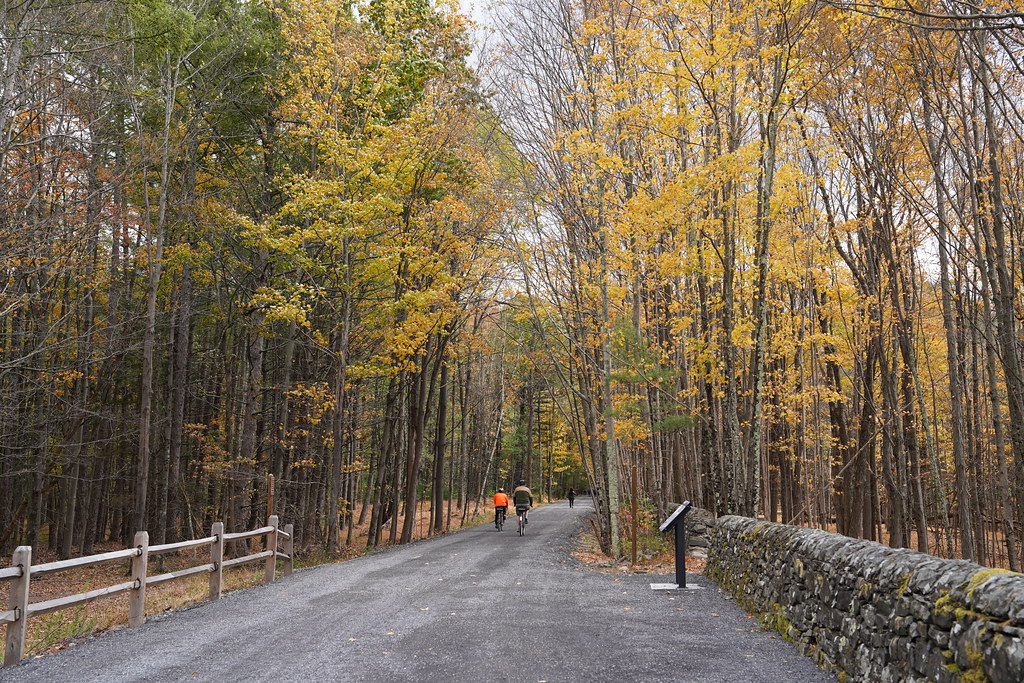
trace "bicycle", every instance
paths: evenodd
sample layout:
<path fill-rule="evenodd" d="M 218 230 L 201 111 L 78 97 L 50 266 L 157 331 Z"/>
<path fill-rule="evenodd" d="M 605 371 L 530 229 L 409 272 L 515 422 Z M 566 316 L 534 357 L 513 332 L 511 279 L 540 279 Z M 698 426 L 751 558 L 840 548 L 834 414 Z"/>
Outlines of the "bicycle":
<path fill-rule="evenodd" d="M 497 530 L 500 532 L 502 529 L 505 521 L 506 515 L 506 511 L 499 507 L 496 511 L 495 525 Z"/>
<path fill-rule="evenodd" d="M 526 514 L 530 506 L 522 505 L 516 505 L 516 511 L 518 519 L 518 534 L 521 536 L 525 536 Z"/>

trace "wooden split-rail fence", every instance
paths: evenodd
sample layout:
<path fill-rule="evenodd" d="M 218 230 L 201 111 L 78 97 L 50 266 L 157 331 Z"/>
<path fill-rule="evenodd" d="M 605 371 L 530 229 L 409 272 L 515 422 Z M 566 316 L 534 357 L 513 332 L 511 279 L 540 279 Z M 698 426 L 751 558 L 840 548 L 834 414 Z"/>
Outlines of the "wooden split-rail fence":
<path fill-rule="evenodd" d="M 209 600 L 219 600 L 222 590 L 222 573 L 225 568 L 265 560 L 265 583 L 275 580 L 277 558 L 284 559 L 283 576 L 293 572 L 293 524 L 280 529 L 277 515 L 271 515 L 267 526 L 250 531 L 224 534 L 222 522 L 213 523 L 209 537 L 159 545 L 149 545 L 149 533 L 142 530 L 135 535 L 133 548 L 32 566 L 32 546 L 20 546 L 14 551 L 11 567 L 0 569 L 0 581 L 10 581 L 8 611 L 0 612 L 0 625 L 7 624 L 4 666 L 10 666 L 23 659 L 27 618 L 79 605 L 99 598 L 129 592 L 129 627 L 143 625 L 145 618 L 145 593 L 147 587 L 205 572 L 209 573 Z M 131 581 L 73 595 L 37 602 L 28 602 L 31 578 L 67 570 L 91 566 L 131 558 Z M 210 546 L 210 561 L 206 564 L 154 576 L 147 576 L 149 558 L 155 555 L 205 546 Z M 224 560 L 224 543 L 266 535 L 263 552 Z"/>

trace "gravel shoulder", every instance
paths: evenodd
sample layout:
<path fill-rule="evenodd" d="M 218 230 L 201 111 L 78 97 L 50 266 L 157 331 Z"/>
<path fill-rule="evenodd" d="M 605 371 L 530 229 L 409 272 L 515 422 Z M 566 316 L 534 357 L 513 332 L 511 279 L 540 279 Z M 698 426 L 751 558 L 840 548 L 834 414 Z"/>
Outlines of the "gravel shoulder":
<path fill-rule="evenodd" d="M 514 522 L 499 533 L 489 524 L 346 561 L 307 569 L 264 586 L 228 594 L 219 601 L 152 619 L 139 628 L 115 630 L 54 654 L 24 662 L 0 673 L 3 681 L 164 681 L 191 680 L 476 681 L 480 680 L 587 681 L 813 682 L 836 681 L 775 634 L 764 631 L 709 580 L 698 575 L 689 579 L 701 590 L 653 591 L 650 582 L 671 582 L 671 575 L 607 574 L 588 570 L 568 554 L 581 524 L 591 509 L 584 498 L 571 511 L 564 502 L 533 510 L 526 537 L 516 535 Z"/>

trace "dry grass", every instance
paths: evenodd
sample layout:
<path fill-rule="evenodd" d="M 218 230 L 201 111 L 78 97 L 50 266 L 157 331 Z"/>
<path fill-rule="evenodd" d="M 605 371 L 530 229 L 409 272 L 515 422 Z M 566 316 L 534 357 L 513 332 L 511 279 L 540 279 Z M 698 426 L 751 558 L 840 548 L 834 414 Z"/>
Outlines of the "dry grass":
<path fill-rule="evenodd" d="M 72 646 L 82 637 L 106 631 L 127 624 L 129 596 L 125 593 L 29 619 L 26 638 L 25 656 L 40 656 Z M 124 561 L 51 574 L 32 580 L 30 602 L 37 602 L 75 594 L 123 582 L 130 576 L 129 564 Z M 150 587 L 146 591 L 146 616 L 150 616 L 194 605 L 208 599 L 209 581 L 207 574 L 200 574 Z M 353 529 L 352 542 L 336 553 L 319 549 L 296 553 L 295 568 L 347 560 L 365 553 L 368 522 Z M 204 548 L 149 559 L 149 576 L 196 566 L 209 561 L 208 549 Z M 254 586 L 263 581 L 263 561 L 224 570 L 222 590 L 228 592 Z M 429 506 L 422 503 L 417 509 L 414 539 L 429 537 Z M 472 503 L 464 526 L 472 526 L 492 520 L 489 506 L 481 504 L 481 514 L 472 517 Z M 40 564 L 58 559 L 51 553 L 34 551 L 33 564 Z M 451 530 L 459 529 L 462 512 L 454 503 L 452 509 Z M 113 544 L 95 547 L 97 553 L 117 550 L 121 547 Z M 7 587 L 0 587 L 0 595 L 6 595 Z M 383 537 L 386 541 L 389 534 L 386 528 Z M 9 559 L 0 566 L 10 566 Z"/>

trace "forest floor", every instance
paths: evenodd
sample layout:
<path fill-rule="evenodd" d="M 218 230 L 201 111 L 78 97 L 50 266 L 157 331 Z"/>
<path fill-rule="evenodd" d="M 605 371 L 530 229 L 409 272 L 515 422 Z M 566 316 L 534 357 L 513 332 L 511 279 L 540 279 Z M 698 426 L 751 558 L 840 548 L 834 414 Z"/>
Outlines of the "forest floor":
<path fill-rule="evenodd" d="M 26 637 L 25 657 L 40 656 L 72 646 L 83 637 L 117 628 L 128 623 L 128 593 L 121 594 L 29 619 Z M 131 574 L 128 562 L 115 562 L 107 564 L 51 574 L 30 581 L 30 602 L 38 602 L 89 591 L 123 582 Z M 209 581 L 205 573 L 146 588 L 146 617 L 198 604 L 208 599 Z M 369 522 L 353 527 L 352 542 L 335 554 L 322 549 L 296 553 L 295 568 L 338 562 L 365 554 Z M 208 549 L 202 548 L 152 558 L 149 563 L 149 576 L 195 566 L 209 561 Z M 259 585 L 263 580 L 263 565 L 261 561 L 227 570 L 223 572 L 223 593 Z M 471 503 L 463 525 L 461 508 L 452 503 L 450 531 L 489 522 L 493 513 L 488 505 L 481 504 L 477 515 Z M 429 504 L 422 502 L 417 510 L 414 540 L 429 537 Z M 59 560 L 55 552 L 33 548 L 33 565 Z M 101 553 L 124 549 L 116 543 L 95 545 L 94 552 Z M 380 547 L 388 547 L 389 526 L 383 533 L 385 541 Z M 358 506 L 352 517 L 358 520 Z M 9 559 L 0 565 L 9 566 Z"/>
<path fill-rule="evenodd" d="M 577 540 L 573 556 L 588 568 L 599 572 L 617 574 L 625 573 L 644 574 L 673 574 L 675 570 L 674 544 L 659 534 L 639 534 L 637 546 L 636 563 L 632 559 L 632 548 L 628 543 L 623 549 L 625 556 L 615 561 L 602 551 L 593 524 L 589 524 Z M 687 573 L 702 574 L 706 565 L 706 559 L 688 556 L 686 563 Z"/>

